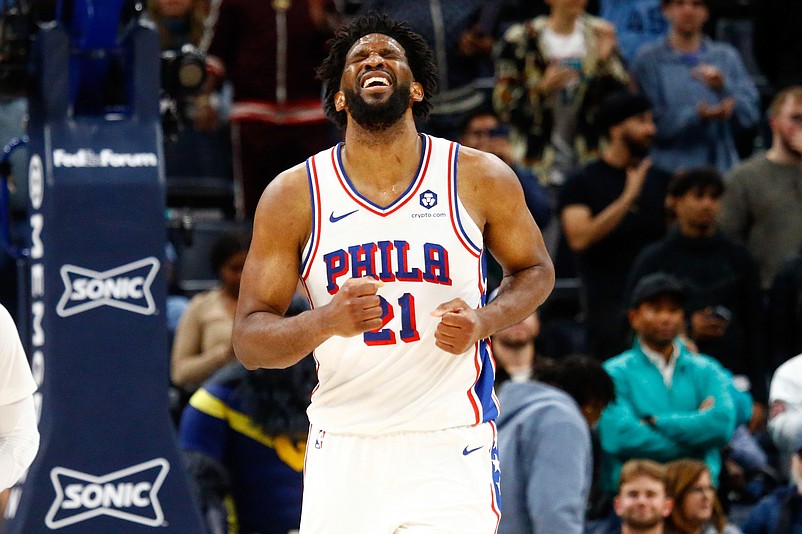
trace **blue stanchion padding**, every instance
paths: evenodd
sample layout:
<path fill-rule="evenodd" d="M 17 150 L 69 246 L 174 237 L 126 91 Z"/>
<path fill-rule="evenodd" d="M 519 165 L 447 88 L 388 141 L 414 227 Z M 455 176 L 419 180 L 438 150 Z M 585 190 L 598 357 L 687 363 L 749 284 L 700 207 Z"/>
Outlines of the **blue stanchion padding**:
<path fill-rule="evenodd" d="M 58 24 L 39 31 L 36 55 L 39 88 L 29 101 L 30 291 L 31 361 L 39 389 L 35 396 L 40 414 L 41 447 L 24 481 L 12 490 L 7 511 L 9 533 L 121 534 L 153 531 L 194 534 L 202 532 L 200 516 L 192 499 L 168 411 L 169 359 L 165 311 L 166 281 L 163 265 L 166 235 L 163 219 L 165 195 L 158 97 L 159 47 L 155 31 L 142 25 L 133 29 L 121 45 L 126 49 L 130 114 L 123 116 L 75 116 L 68 96 L 70 34 Z"/>

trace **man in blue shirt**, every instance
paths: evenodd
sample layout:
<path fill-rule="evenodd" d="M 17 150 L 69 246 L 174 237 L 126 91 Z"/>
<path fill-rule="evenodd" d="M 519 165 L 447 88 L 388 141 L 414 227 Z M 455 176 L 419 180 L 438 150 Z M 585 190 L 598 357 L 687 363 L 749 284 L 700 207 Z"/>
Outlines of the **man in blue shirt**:
<path fill-rule="evenodd" d="M 667 38 L 643 46 L 634 59 L 631 70 L 637 85 L 653 104 L 657 133 L 651 155 L 655 165 L 669 171 L 698 166 L 714 166 L 724 174 L 738 161 L 733 129 L 736 125 L 747 130 L 759 121 L 758 93 L 755 84 L 736 49 L 728 44 L 711 40 L 703 34 L 703 28 L 710 16 L 708 0 L 661 0 L 664 15 L 670 24 Z"/>

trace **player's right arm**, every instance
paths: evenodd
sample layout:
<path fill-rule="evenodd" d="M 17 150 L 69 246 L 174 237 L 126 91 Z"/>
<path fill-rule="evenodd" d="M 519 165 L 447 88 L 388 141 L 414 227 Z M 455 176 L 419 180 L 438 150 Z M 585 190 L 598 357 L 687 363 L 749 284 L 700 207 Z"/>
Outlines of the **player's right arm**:
<path fill-rule="evenodd" d="M 327 339 L 335 335 L 347 337 L 380 327 L 382 310 L 376 291 L 381 283 L 371 278 L 351 279 L 345 282 L 329 303 L 292 317 L 283 317 L 290 304 L 298 283 L 303 249 L 310 235 L 312 218 L 310 196 L 305 167 L 299 165 L 279 175 L 268 187 L 261 198 L 255 214 L 253 237 L 243 270 L 234 325 L 233 344 L 236 356 L 246 368 L 284 368 L 296 363 Z"/>

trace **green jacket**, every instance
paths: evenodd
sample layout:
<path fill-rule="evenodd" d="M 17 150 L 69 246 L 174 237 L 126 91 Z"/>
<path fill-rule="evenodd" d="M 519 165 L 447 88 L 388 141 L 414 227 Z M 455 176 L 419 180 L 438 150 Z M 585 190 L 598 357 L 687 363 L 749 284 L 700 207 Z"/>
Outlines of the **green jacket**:
<path fill-rule="evenodd" d="M 720 448 L 727 444 L 734 431 L 736 416 L 735 404 L 731 392 L 731 381 L 722 366 L 715 360 L 707 356 L 692 353 L 681 343 L 671 388 L 666 387 L 660 372 L 644 353 L 637 338 L 633 348 L 605 362 L 604 367 L 613 379 L 616 390 L 616 400 L 603 411 L 598 427 L 602 450 L 601 491 L 616 493 L 620 468 L 630 458 L 647 458 L 662 462 L 683 458 L 695 458 L 706 461 L 715 484 L 721 469 Z M 708 396 L 716 399 L 712 408 L 699 411 L 699 407 Z M 656 419 L 653 426 L 642 420 L 649 415 Z"/>

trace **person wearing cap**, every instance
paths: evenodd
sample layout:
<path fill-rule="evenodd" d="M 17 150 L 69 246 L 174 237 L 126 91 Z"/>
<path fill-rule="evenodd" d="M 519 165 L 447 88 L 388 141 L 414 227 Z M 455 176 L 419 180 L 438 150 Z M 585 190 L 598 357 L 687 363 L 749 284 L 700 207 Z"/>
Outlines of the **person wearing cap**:
<path fill-rule="evenodd" d="M 631 72 L 638 87 L 654 104 L 657 133 L 652 153 L 655 164 L 671 172 L 684 168 L 713 165 L 723 174 L 739 161 L 735 140 L 735 128 L 749 130 L 760 120 L 758 91 L 737 50 L 729 44 L 712 40 L 704 35 L 703 29 L 710 16 L 709 0 L 661 0 L 663 14 L 669 25 L 668 36 L 641 47 L 632 63 Z"/>
<path fill-rule="evenodd" d="M 604 367 L 615 382 L 616 400 L 605 408 L 598 423 L 602 455 L 600 489 L 611 494 L 615 492 L 621 465 L 631 458 L 645 458 L 663 462 L 684 458 L 695 458 L 706 462 L 715 485 L 723 466 L 719 449 L 727 444 L 735 428 L 736 411 L 730 388 L 730 379 L 718 362 L 708 356 L 692 353 L 679 337 L 683 329 L 685 290 L 679 279 L 664 273 L 654 273 L 641 279 L 632 293 L 628 318 L 635 337 L 632 348 L 604 363 Z"/>
<path fill-rule="evenodd" d="M 601 359 L 609 358 L 625 349 L 627 328 L 625 317 L 626 305 L 623 296 L 628 273 L 638 253 L 647 245 L 661 238 L 665 233 L 664 201 L 670 175 L 652 166 L 647 157 L 655 132 L 650 103 L 643 95 L 627 92 L 618 92 L 605 99 L 597 117 L 597 123 L 608 140 L 599 160 L 591 163 L 568 179 L 559 192 L 557 209 L 568 246 L 575 254 L 577 273 L 580 280 L 585 318 L 586 353 Z"/>
<path fill-rule="evenodd" d="M 743 534 L 802 534 L 802 433 L 799 433 L 795 441 L 795 449 L 790 462 L 792 484 L 778 488 L 772 493 L 762 498 L 752 510 L 742 528 Z"/>
<path fill-rule="evenodd" d="M 768 428 L 770 435 L 782 458 L 780 466 L 784 474 L 788 475 L 787 469 L 790 464 L 790 458 L 797 449 L 797 438 L 802 432 L 802 353 L 790 359 L 777 368 L 771 380 L 769 395 L 770 409 Z"/>

